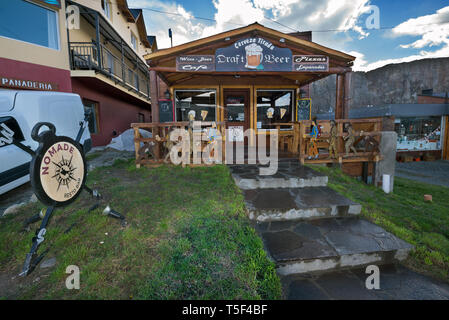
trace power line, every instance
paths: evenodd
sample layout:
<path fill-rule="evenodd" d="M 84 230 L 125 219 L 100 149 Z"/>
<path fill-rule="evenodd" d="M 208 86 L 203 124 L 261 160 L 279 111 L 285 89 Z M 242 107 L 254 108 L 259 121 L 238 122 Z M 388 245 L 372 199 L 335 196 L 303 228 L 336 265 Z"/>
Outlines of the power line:
<path fill-rule="evenodd" d="M 160 10 L 147 8 L 142 8 L 142 10 L 152 11 L 158 13 L 170 15 L 183 16 L 182 14 L 173 12 L 168 12 Z M 316 33 L 319 32 L 345 32 L 351 29 L 325 29 L 321 30 L 309 30 Z M 300 30 L 288 26 L 270 18 L 264 16 L 264 19 L 271 21 L 279 25 L 294 31 L 296 32 Z M 393 29 L 398 26 L 389 26 L 391 27 L 368 28 L 359 28 L 364 31 L 382 30 Z M 216 19 L 195 16 L 191 16 L 192 18 L 202 20 L 218 23 Z M 435 25 L 440 24 L 449 23 L 449 19 L 448 21 L 414 25 L 414 27 L 422 26 Z M 241 26 L 247 26 L 241 23 L 231 22 L 223 22 L 226 24 L 231 24 Z"/>

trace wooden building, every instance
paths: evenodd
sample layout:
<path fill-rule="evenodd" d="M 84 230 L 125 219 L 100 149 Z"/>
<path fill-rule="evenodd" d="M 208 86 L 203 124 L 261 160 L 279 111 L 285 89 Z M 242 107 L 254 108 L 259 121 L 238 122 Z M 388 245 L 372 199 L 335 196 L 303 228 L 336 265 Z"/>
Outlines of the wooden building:
<path fill-rule="evenodd" d="M 152 101 L 152 128 L 159 126 L 172 126 L 186 122 L 194 110 L 195 120 L 220 123 L 237 137 L 238 133 L 250 128 L 254 130 L 256 135 L 268 135 L 275 130 L 279 133 L 281 149 L 285 147 L 293 157 L 299 156 L 301 162 L 308 162 L 305 153 L 307 142 L 306 134 L 310 128 L 311 102 L 308 95 L 308 84 L 336 73 L 336 95 L 335 116 L 339 130 L 339 137 L 345 137 L 343 125 L 346 121 L 349 80 L 349 73 L 355 57 L 310 41 L 310 33 L 286 34 L 255 23 L 250 25 L 166 49 L 160 50 L 144 56 L 150 70 L 150 89 Z M 309 162 L 352 162 L 373 161 L 373 157 L 363 157 L 363 153 L 358 157 L 349 159 L 342 155 L 336 160 L 330 159 L 327 154 Z M 362 125 L 365 132 L 380 130 L 372 120 Z M 137 137 L 135 143 L 153 141 L 153 139 L 140 139 L 137 128 L 141 127 L 137 123 L 134 127 Z M 323 137 L 329 129 L 329 121 L 320 124 L 324 127 Z M 249 145 L 255 142 L 243 140 Z M 340 142 L 341 151 L 344 143 Z"/>

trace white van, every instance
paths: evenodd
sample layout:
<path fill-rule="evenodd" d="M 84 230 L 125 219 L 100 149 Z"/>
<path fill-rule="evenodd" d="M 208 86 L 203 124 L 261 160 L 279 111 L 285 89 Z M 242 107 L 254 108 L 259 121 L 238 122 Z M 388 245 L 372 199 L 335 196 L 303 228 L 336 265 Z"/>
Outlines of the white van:
<path fill-rule="evenodd" d="M 3 124 L 14 132 L 14 137 L 35 151 L 38 147 L 38 143 L 31 138 L 31 131 L 35 124 L 39 122 L 49 122 L 54 124 L 56 128 L 56 135 L 62 136 L 66 136 L 76 139 L 80 126 L 80 122 L 84 120 L 84 108 L 81 99 L 79 95 L 66 93 L 34 91 L 12 90 L 0 90 L 0 195 L 27 182 L 30 180 L 29 171 L 31 156 L 26 152 L 11 144 L 5 143 L 4 136 L 1 131 L 6 130 Z M 90 150 L 92 144 L 89 129 L 85 128 L 80 142 L 84 149 L 85 153 Z M 48 129 L 44 126 L 41 131 Z"/>

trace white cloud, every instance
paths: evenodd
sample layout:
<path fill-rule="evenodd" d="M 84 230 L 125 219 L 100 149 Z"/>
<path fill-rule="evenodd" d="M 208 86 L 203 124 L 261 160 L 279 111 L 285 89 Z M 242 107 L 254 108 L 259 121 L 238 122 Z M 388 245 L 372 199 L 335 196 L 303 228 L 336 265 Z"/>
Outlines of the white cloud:
<path fill-rule="evenodd" d="M 369 9 L 369 0 L 261 0 L 211 0 L 216 10 L 214 18 L 216 22 L 210 22 L 196 19 L 192 19 L 193 14 L 174 1 L 144 0 L 128 0 L 130 7 L 147 8 L 177 13 L 181 15 L 169 15 L 148 11 L 144 12 L 149 34 L 155 34 L 160 48 L 168 47 L 170 43 L 167 32 L 168 28 L 172 28 L 174 37 L 173 41 L 175 45 L 190 41 L 253 23 L 258 22 L 268 27 L 284 32 L 333 29 L 352 30 L 359 34 L 359 38 L 369 36 L 360 26 L 360 17 Z M 344 51 L 344 44 L 352 40 L 348 33 L 340 32 L 318 32 L 313 34 L 313 41 Z M 291 27 L 293 30 L 277 24 L 269 19 L 274 19 L 280 23 Z"/>
<path fill-rule="evenodd" d="M 437 10 L 436 13 L 415 18 L 410 19 L 396 26 L 389 35 L 390 37 L 411 36 L 417 36 L 421 38 L 411 43 L 405 44 L 401 44 L 400 47 L 406 49 L 423 49 L 419 53 L 399 58 L 381 60 L 369 63 L 363 58 L 363 54 L 357 53 L 359 56 L 355 55 L 359 61 L 355 61 L 354 70 L 359 71 L 369 71 L 389 64 L 407 62 L 429 58 L 449 57 L 449 6 Z M 431 47 L 440 46 L 440 48 L 432 51 Z"/>

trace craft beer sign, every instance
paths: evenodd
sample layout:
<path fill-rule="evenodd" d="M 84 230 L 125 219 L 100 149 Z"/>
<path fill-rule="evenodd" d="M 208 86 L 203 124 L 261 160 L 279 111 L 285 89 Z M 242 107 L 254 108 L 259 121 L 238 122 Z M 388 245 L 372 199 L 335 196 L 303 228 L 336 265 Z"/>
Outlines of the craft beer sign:
<path fill-rule="evenodd" d="M 269 41 L 260 37 L 253 37 L 240 40 L 237 41 L 229 47 L 217 49 L 215 55 L 215 65 L 216 71 L 292 71 L 292 53 L 290 49 L 286 48 L 280 48 L 275 46 Z"/>
<path fill-rule="evenodd" d="M 260 37 L 252 37 L 239 40 L 227 47 L 217 49 L 214 55 L 181 55 L 176 58 L 176 71 L 185 72 L 208 72 L 212 71 L 235 72 L 256 71 L 307 72 L 327 72 L 329 69 L 329 57 L 320 55 L 292 55 L 290 48 L 280 48 L 273 45 L 270 41 Z"/>

